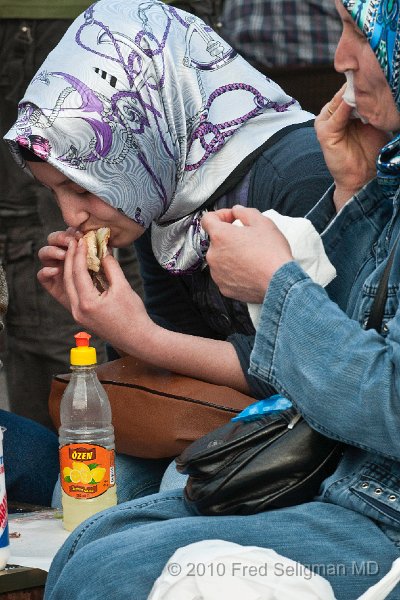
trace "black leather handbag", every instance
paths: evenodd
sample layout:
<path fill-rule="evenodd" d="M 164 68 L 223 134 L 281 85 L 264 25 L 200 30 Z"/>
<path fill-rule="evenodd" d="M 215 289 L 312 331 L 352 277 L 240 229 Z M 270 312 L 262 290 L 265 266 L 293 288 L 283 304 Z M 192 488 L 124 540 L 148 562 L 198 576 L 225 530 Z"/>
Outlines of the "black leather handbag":
<path fill-rule="evenodd" d="M 340 443 L 323 436 L 314 430 L 292 408 L 279 413 L 273 413 L 249 422 L 229 422 L 191 444 L 176 460 L 178 471 L 190 475 L 184 491 L 186 500 L 196 512 L 206 515 L 249 514 L 302 503 L 314 497 L 322 480 L 332 472 L 337 464 L 341 451 Z"/>
<path fill-rule="evenodd" d="M 322 482 L 335 468 L 341 455 L 341 445 L 336 441 L 323 436 L 309 426 L 293 407 L 278 413 L 268 414 L 254 421 L 229 422 L 192 443 L 176 460 L 178 471 L 190 475 L 185 488 L 185 500 L 198 513 L 205 515 L 249 514 L 303 503 L 313 498 Z M 380 331 L 382 323 L 387 295 L 388 280 L 398 238 L 394 244 L 378 287 L 366 328 Z"/>

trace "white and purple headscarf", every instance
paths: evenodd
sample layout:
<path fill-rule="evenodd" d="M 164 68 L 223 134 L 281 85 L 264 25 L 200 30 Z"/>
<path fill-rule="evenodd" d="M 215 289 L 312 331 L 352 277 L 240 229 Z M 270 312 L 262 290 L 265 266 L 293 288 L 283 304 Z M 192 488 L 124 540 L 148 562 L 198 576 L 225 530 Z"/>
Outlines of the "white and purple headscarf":
<path fill-rule="evenodd" d="M 194 269 L 202 263 L 207 246 L 206 235 L 200 226 L 201 206 L 240 163 L 274 134 L 285 127 L 310 120 L 314 116 L 304 110 L 277 85 L 255 70 L 201 20 L 156 0 L 99 0 L 74 22 L 56 48 L 48 57 L 30 84 L 19 106 L 18 120 L 5 137 L 11 143 L 16 159 L 23 163 L 18 147 L 25 146 L 71 179 L 145 227 L 152 226 L 152 242 L 155 255 L 161 266 L 176 274 Z"/>

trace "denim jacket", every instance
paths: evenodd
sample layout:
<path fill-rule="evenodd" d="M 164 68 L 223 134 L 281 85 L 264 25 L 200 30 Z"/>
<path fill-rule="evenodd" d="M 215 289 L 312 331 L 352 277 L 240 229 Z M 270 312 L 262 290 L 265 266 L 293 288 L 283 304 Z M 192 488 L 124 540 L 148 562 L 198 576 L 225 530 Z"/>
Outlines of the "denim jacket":
<path fill-rule="evenodd" d="M 250 372 L 272 385 L 282 394 L 291 399 L 311 426 L 327 436 L 344 442 L 344 454 L 335 473 L 323 482 L 318 499 L 344 506 L 374 519 L 396 542 L 400 543 L 400 322 L 399 297 L 400 271 L 400 241 L 397 245 L 389 280 L 388 297 L 381 332 L 365 329 L 372 303 L 391 248 L 400 230 L 399 188 L 393 198 L 385 198 L 377 182 L 373 180 L 348 202 L 336 216 L 330 189 L 308 216 L 321 235 L 327 254 L 337 270 L 337 276 L 326 289 L 314 283 L 295 262 L 286 263 L 274 274 L 265 297 L 250 364 Z"/>

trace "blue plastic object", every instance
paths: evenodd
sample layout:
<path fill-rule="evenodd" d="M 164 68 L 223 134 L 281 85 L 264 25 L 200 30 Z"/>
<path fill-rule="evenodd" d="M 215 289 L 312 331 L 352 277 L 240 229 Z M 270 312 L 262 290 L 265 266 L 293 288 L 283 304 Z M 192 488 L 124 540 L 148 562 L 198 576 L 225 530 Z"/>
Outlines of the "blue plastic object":
<path fill-rule="evenodd" d="M 286 398 L 278 394 L 275 394 L 268 398 L 260 400 L 247 406 L 243 411 L 230 420 L 234 422 L 243 421 L 253 421 L 267 414 L 273 413 L 277 413 L 292 407 L 292 402 Z"/>

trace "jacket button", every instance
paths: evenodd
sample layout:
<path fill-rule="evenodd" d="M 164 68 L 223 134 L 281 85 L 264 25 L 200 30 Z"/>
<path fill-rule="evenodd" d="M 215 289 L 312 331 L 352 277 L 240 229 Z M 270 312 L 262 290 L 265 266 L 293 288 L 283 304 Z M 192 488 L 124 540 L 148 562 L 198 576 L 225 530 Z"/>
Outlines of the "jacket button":
<path fill-rule="evenodd" d="M 389 501 L 393 502 L 394 501 L 395 501 L 397 497 L 396 496 L 392 494 L 393 495 L 391 495 L 388 497 Z"/>
<path fill-rule="evenodd" d="M 369 483 L 367 482 L 363 482 L 361 485 L 361 486 L 363 489 L 367 489 L 369 487 Z"/>
<path fill-rule="evenodd" d="M 385 323 L 382 328 L 382 332 L 384 333 L 388 333 L 389 329 L 387 324 Z"/>
<path fill-rule="evenodd" d="M 379 495 L 382 494 L 383 490 L 380 488 L 376 488 L 375 490 L 375 494 Z"/>

